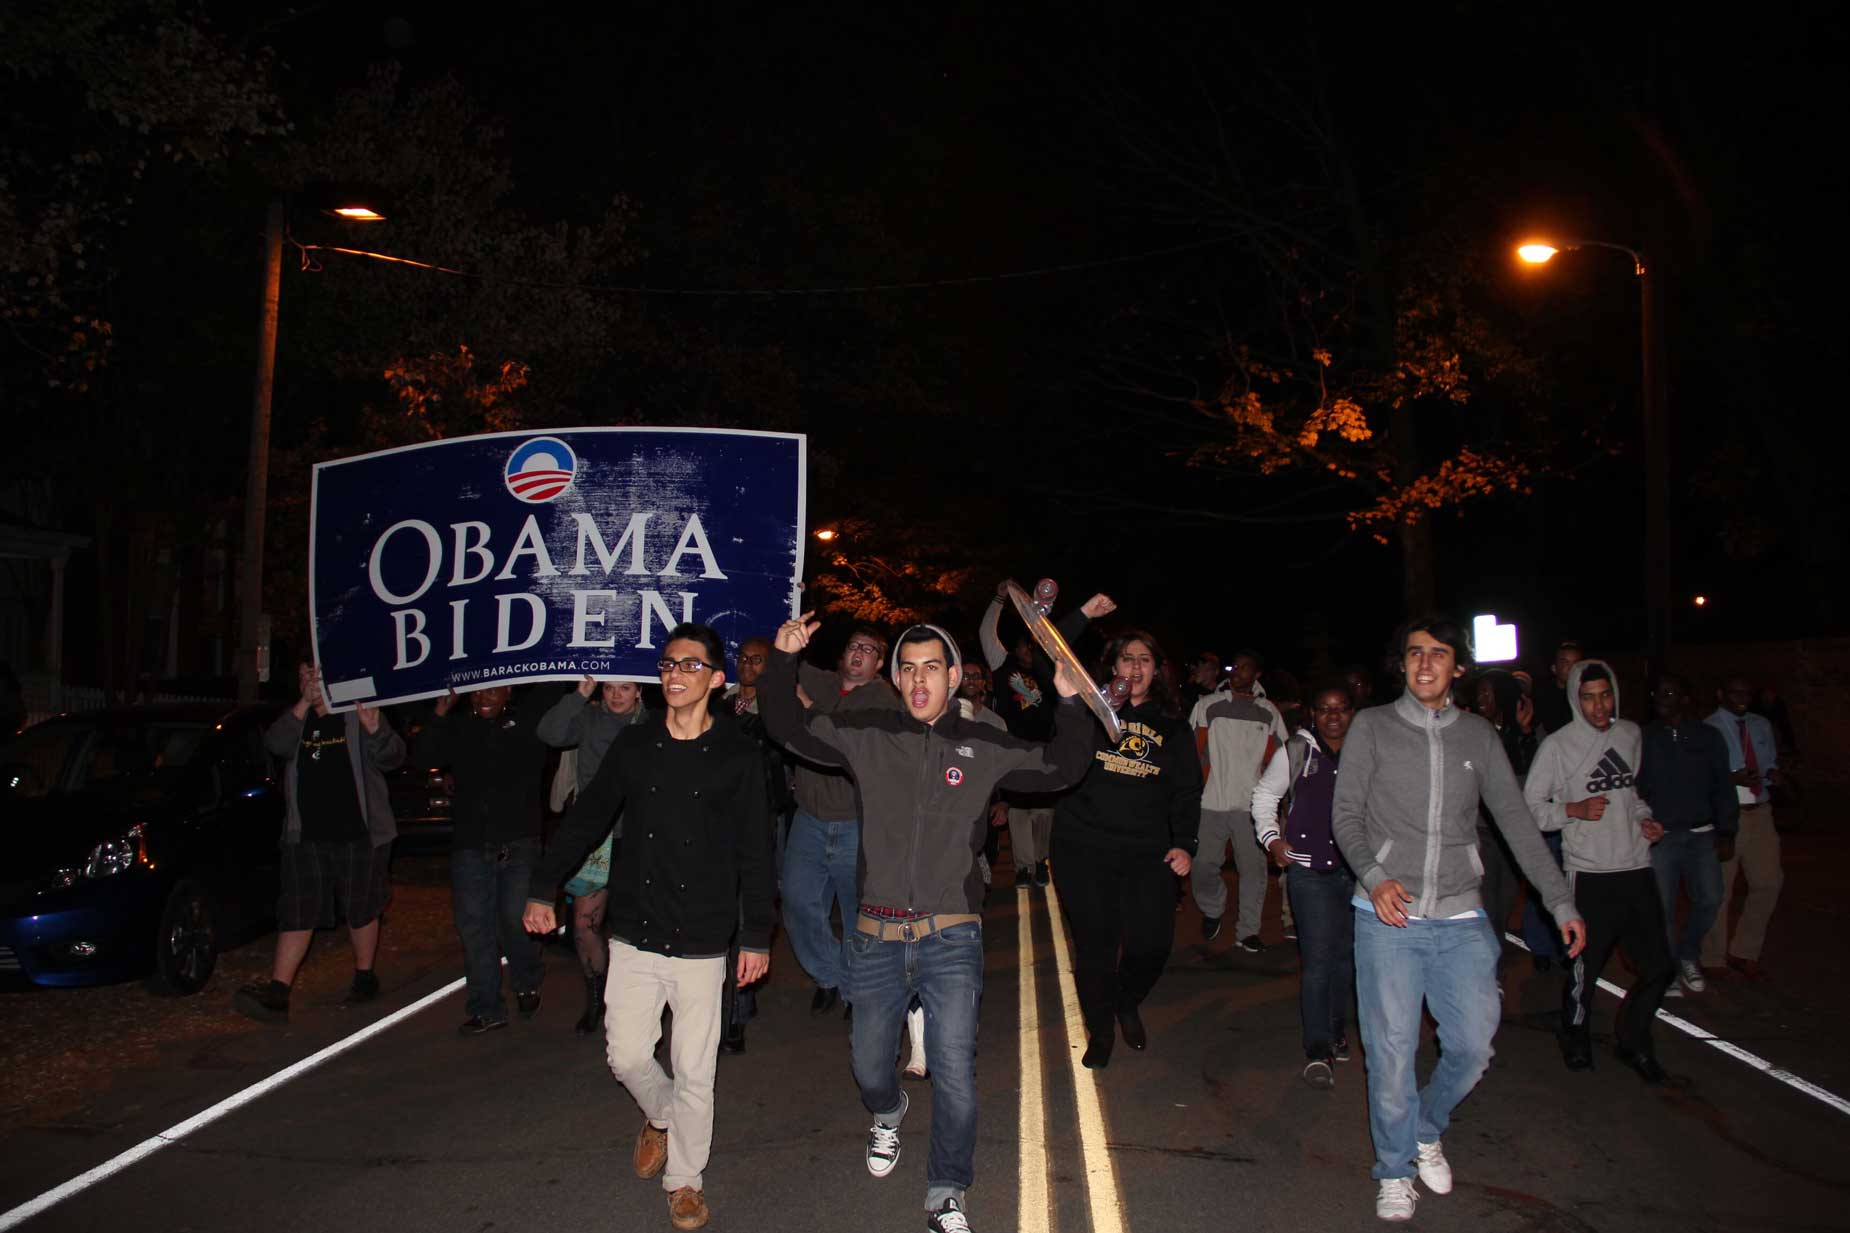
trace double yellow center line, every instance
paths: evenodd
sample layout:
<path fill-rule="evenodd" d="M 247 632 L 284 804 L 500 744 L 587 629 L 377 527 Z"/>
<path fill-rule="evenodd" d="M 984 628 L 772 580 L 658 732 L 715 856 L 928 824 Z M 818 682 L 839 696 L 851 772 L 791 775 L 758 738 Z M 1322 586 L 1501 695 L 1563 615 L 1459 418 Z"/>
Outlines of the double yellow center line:
<path fill-rule="evenodd" d="M 1058 896 L 1051 884 L 1045 892 L 1064 1020 L 1059 1026 L 1041 1022 L 1036 991 L 1036 956 L 1032 925 L 1035 895 L 1025 887 L 1018 892 L 1018 978 L 1020 1099 L 1019 1104 L 1019 1230 L 1023 1233 L 1054 1233 L 1055 1217 L 1049 1177 L 1046 1096 L 1043 1074 L 1048 1047 L 1063 1051 L 1073 1077 L 1091 1233 L 1125 1233 L 1127 1228 L 1118 1180 L 1109 1155 L 1101 1097 L 1095 1073 L 1081 1064 L 1085 1035 Z"/>

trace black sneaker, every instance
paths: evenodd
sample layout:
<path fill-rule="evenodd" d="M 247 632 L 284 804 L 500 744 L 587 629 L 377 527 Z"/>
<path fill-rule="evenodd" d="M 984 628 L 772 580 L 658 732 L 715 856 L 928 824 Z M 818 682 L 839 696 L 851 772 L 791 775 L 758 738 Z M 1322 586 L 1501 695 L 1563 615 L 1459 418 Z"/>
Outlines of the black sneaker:
<path fill-rule="evenodd" d="M 1243 951 L 1254 954 L 1260 953 L 1265 949 L 1265 945 L 1257 934 L 1240 939 L 1238 946 Z"/>
<path fill-rule="evenodd" d="M 1203 916 L 1201 924 L 1201 935 L 1204 941 L 1212 941 L 1218 936 L 1221 930 L 1222 920 L 1217 916 Z"/>
<path fill-rule="evenodd" d="M 1332 1056 L 1336 1062 L 1348 1062 L 1351 1058 L 1349 1043 L 1345 1035 L 1337 1037 L 1333 1043 L 1332 1050 Z"/>
<path fill-rule="evenodd" d="M 234 1009 L 252 1019 L 264 1022 L 287 1022 L 291 986 L 272 979 L 253 981 L 239 988 L 234 995 Z"/>
<path fill-rule="evenodd" d="M 1309 1060 L 1302 1072 L 1303 1081 L 1310 1087 L 1321 1090 L 1331 1090 L 1334 1086 L 1334 1070 L 1330 1058 L 1315 1058 Z"/>
<path fill-rule="evenodd" d="M 1033 874 L 1033 884 L 1038 887 L 1045 887 L 1049 885 L 1051 877 L 1047 860 L 1043 860 L 1036 863 Z"/>
<path fill-rule="evenodd" d="M 532 1019 L 540 1007 L 541 996 L 538 990 L 516 994 L 517 1011 L 522 1018 L 528 1020 Z"/>
<path fill-rule="evenodd" d="M 1017 869 L 1014 881 L 1014 885 L 1017 889 L 1030 887 L 1033 883 L 1033 871 L 1025 866 Z"/>
<path fill-rule="evenodd" d="M 380 985 L 375 972 L 368 970 L 364 971 L 356 970 L 349 991 L 340 1004 L 347 1007 L 360 1006 L 376 1000 L 380 991 Z"/>
<path fill-rule="evenodd" d="M 927 1228 L 933 1233 L 971 1233 L 971 1227 L 964 1212 L 962 1202 L 955 1198 L 947 1198 L 941 1206 L 928 1214 Z"/>
<path fill-rule="evenodd" d="M 504 1018 L 490 1019 L 479 1016 L 473 1016 L 460 1025 L 459 1034 L 466 1036 L 478 1036 L 507 1027 L 508 1021 Z"/>

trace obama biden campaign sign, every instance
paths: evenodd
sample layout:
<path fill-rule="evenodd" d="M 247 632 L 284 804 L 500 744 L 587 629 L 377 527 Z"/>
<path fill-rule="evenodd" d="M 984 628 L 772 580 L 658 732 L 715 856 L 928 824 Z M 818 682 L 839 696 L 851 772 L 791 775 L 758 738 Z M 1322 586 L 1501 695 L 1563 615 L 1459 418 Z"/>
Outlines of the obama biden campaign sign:
<path fill-rule="evenodd" d="M 588 428 L 454 438 L 319 464 L 314 470 L 309 571 L 315 654 L 332 706 L 390 703 L 505 683 L 594 677 L 652 682 L 668 629 L 685 620 L 712 625 L 733 650 L 748 636 L 767 635 L 796 612 L 797 583 L 803 571 L 806 439 L 792 434 L 677 428 Z"/>

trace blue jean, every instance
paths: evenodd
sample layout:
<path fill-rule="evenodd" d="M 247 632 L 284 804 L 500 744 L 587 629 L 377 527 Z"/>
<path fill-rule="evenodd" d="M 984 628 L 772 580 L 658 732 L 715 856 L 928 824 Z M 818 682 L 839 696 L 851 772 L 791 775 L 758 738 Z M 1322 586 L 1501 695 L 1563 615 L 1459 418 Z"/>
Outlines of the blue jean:
<path fill-rule="evenodd" d="M 537 838 L 451 852 L 453 917 L 464 949 L 468 1015 L 496 1021 L 507 1017 L 501 995 L 500 958 L 507 955 L 510 983 L 516 993 L 538 991 L 542 976 L 539 940 L 526 933 L 522 921 L 531 874 L 540 854 Z"/>
<path fill-rule="evenodd" d="M 1414 920 L 1402 929 L 1383 924 L 1370 909 L 1354 908 L 1355 955 L 1360 1024 L 1366 1052 L 1371 1133 L 1377 1158 L 1371 1173 L 1376 1180 L 1414 1177 L 1418 1143 L 1436 1142 L 1443 1136 L 1455 1107 L 1470 1093 L 1488 1066 L 1502 1007 L 1495 981 L 1496 942 L 1481 916 L 1455 920 Z M 1418 1088 L 1415 1066 L 1423 1002 L 1432 1010 L 1444 1050 L 1424 1088 Z"/>
<path fill-rule="evenodd" d="M 895 1064 L 907 1010 L 915 996 L 926 1013 L 926 1060 L 932 1088 L 932 1115 L 927 1163 L 927 1207 L 961 1194 L 973 1181 L 977 1110 L 975 1063 L 979 1003 L 983 985 L 984 963 L 981 922 L 960 923 L 916 941 L 881 941 L 854 930 L 851 916 L 845 949 L 848 993 L 855 1007 L 851 1036 L 852 1069 L 866 1109 L 886 1124 L 895 1126 L 905 1104 Z"/>
<path fill-rule="evenodd" d="M 797 961 L 820 988 L 835 988 L 842 985 L 843 943 L 837 939 L 830 922 L 831 902 L 839 907 L 844 930 L 851 930 L 858 912 L 857 867 L 859 848 L 859 820 L 824 821 L 799 808 L 793 815 L 785 847 L 783 867 L 782 911 L 785 928 Z"/>
<path fill-rule="evenodd" d="M 1351 903 L 1356 882 L 1346 869 L 1316 870 L 1293 863 L 1285 871 L 1285 889 L 1296 924 L 1301 967 L 1300 986 L 1300 1010 L 1303 1046 L 1309 1059 L 1329 1059 L 1333 1054 L 1334 1041 L 1344 1038 L 1345 1016 L 1352 1002 L 1355 981 L 1353 909 Z"/>
<path fill-rule="evenodd" d="M 1703 940 L 1714 923 L 1722 904 L 1722 867 L 1715 850 L 1716 832 L 1667 831 L 1650 852 L 1666 920 L 1666 933 L 1675 961 L 1699 962 Z M 1690 905 L 1688 917 L 1679 936 L 1676 919 L 1676 894 L 1679 881 L 1686 882 Z"/>

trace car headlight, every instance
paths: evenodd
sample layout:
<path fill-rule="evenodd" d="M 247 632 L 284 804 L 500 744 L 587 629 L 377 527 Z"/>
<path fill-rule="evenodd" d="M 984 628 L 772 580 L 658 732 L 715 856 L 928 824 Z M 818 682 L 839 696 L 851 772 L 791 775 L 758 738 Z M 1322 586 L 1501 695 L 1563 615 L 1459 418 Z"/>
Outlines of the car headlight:
<path fill-rule="evenodd" d="M 121 836 L 100 842 L 91 852 L 82 867 L 83 877 L 92 879 L 107 877 L 124 872 L 136 866 L 148 864 L 143 824 L 136 824 Z"/>

